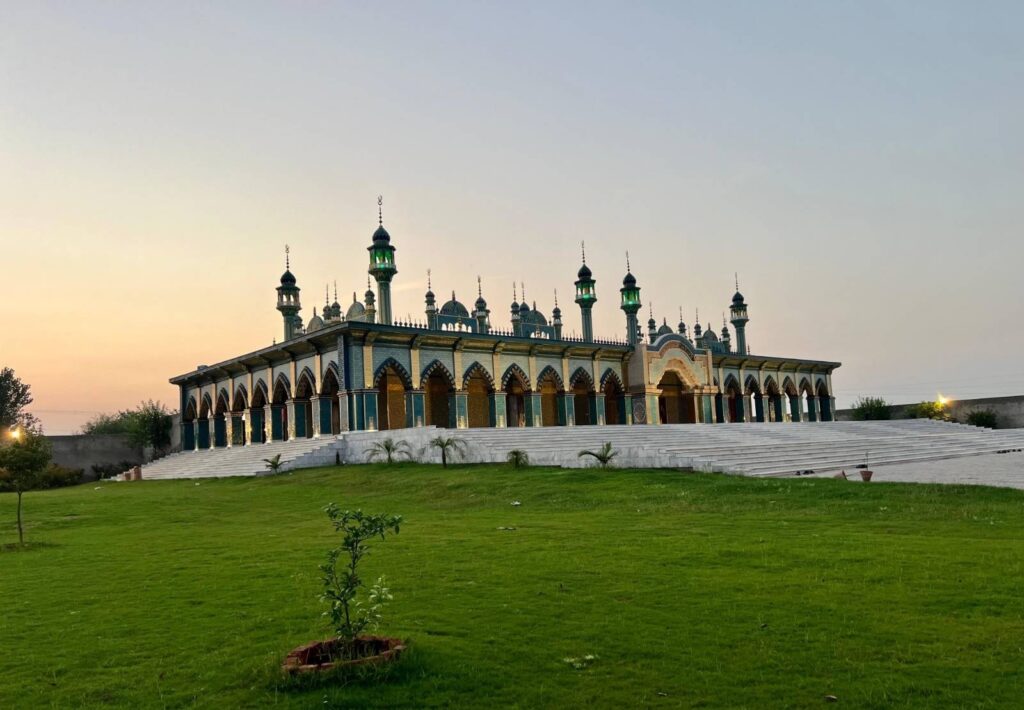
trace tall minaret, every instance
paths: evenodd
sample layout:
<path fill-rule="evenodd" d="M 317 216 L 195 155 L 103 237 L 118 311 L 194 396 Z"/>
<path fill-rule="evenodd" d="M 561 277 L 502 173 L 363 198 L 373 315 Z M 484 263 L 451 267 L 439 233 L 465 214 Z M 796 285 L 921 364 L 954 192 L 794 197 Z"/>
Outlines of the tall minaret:
<path fill-rule="evenodd" d="M 626 255 L 627 267 L 627 273 L 623 280 L 623 285 L 620 289 L 621 303 L 620 307 L 626 313 L 627 329 L 627 341 L 629 345 L 634 346 L 638 344 L 638 330 L 637 313 L 641 307 L 640 296 L 640 291 L 635 278 L 630 271 L 629 256 L 627 251 Z"/>
<path fill-rule="evenodd" d="M 597 299 L 595 287 L 596 282 L 592 277 L 592 273 L 585 261 L 585 244 L 581 242 L 582 265 L 578 272 L 578 278 L 575 283 L 576 289 L 575 302 L 580 306 L 581 312 L 583 341 L 588 342 L 593 342 L 592 308 Z"/>
<path fill-rule="evenodd" d="M 513 335 L 516 336 L 522 336 L 522 332 L 520 316 L 520 305 L 517 301 L 516 285 L 513 281 L 513 301 L 510 308 L 511 312 L 511 320 Z"/>
<path fill-rule="evenodd" d="M 376 322 L 376 313 L 374 292 L 370 286 L 369 277 L 367 277 L 367 289 L 364 294 L 365 314 L 366 322 L 372 323 Z"/>
<path fill-rule="evenodd" d="M 649 303 L 650 310 L 648 324 L 648 335 L 650 343 L 654 343 L 657 338 L 657 326 L 653 314 L 653 304 Z"/>
<path fill-rule="evenodd" d="M 475 303 L 474 316 L 476 320 L 477 328 L 477 332 L 482 333 L 488 333 L 490 328 L 489 319 L 489 311 L 486 301 L 482 295 L 482 286 L 480 277 L 478 274 L 478 297 Z"/>
<path fill-rule="evenodd" d="M 285 248 L 286 256 L 286 270 L 280 279 L 280 286 L 276 289 L 278 296 L 276 309 L 281 312 L 284 320 L 284 341 L 289 340 L 301 334 L 302 330 L 302 322 L 299 314 L 301 310 L 300 297 L 300 289 L 296 284 L 296 279 L 290 271 L 290 249 L 287 244 Z"/>
<path fill-rule="evenodd" d="M 552 311 L 552 323 L 555 339 L 561 340 L 562 336 L 562 330 L 563 324 L 561 318 L 561 311 L 558 305 L 557 289 L 554 290 L 554 307 Z M 591 340 L 588 336 L 587 341 Z"/>
<path fill-rule="evenodd" d="M 382 221 L 382 196 L 378 196 L 379 220 L 379 225 L 372 238 L 372 244 L 368 248 L 370 255 L 370 262 L 368 272 L 376 280 L 378 288 L 379 312 L 379 322 L 389 326 L 392 322 L 392 313 L 390 287 L 391 280 L 397 272 L 394 257 L 395 248 L 390 244 L 390 236 L 383 226 Z"/>
<path fill-rule="evenodd" d="M 425 297 L 425 302 L 426 306 L 425 311 L 427 319 L 427 328 L 431 330 L 438 330 L 438 324 L 437 311 L 435 295 L 432 290 L 431 277 L 431 272 L 429 268 L 427 272 L 428 280 L 428 288 Z"/>
<path fill-rule="evenodd" d="M 747 313 L 747 306 L 744 301 L 744 298 L 738 288 L 738 273 L 736 276 L 736 291 L 732 299 L 732 303 L 730 309 L 731 321 L 736 332 L 736 353 L 743 355 L 748 354 L 745 335 L 745 326 L 749 319 Z"/>

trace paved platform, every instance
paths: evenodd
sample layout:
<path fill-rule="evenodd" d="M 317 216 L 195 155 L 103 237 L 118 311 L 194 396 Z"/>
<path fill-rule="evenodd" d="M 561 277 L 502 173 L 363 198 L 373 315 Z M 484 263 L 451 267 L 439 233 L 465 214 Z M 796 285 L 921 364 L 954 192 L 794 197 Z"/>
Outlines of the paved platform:
<path fill-rule="evenodd" d="M 1024 489 L 1024 451 L 1002 454 L 991 454 L 872 467 L 874 472 L 872 482 L 904 482 L 983 485 Z M 854 470 L 846 470 L 850 479 L 860 482 L 859 473 Z M 815 474 L 819 477 L 833 477 L 835 473 Z"/>

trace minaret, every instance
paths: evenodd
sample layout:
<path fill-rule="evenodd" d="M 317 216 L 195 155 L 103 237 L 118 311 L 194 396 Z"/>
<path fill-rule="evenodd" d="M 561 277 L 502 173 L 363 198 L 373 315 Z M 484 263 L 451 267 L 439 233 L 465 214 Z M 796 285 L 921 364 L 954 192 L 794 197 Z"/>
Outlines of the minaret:
<path fill-rule="evenodd" d="M 731 320 L 736 332 L 736 353 L 743 355 L 748 354 L 745 335 L 745 326 L 749 319 L 747 313 L 747 306 L 744 301 L 744 298 L 738 288 L 738 275 L 736 275 L 736 292 L 733 297 L 730 309 Z"/>
<path fill-rule="evenodd" d="M 695 309 L 695 321 L 693 329 L 693 333 L 694 339 L 695 344 L 700 345 L 699 340 L 702 334 L 702 329 L 699 320 L 699 309 Z"/>
<path fill-rule="evenodd" d="M 679 315 L 680 319 L 678 325 L 678 332 L 683 338 L 687 338 L 687 328 L 685 323 L 683 319 L 682 307 L 680 305 L 679 311 Z"/>
<path fill-rule="evenodd" d="M 519 313 L 520 306 L 517 301 L 516 286 L 515 281 L 513 284 L 513 301 L 510 307 L 513 336 L 522 336 L 521 323 Z"/>
<path fill-rule="evenodd" d="M 333 321 L 341 321 L 341 306 L 338 300 L 337 291 L 337 283 L 335 279 L 334 284 L 334 301 L 331 306 L 331 313 Z"/>
<path fill-rule="evenodd" d="M 561 311 L 558 305 L 557 293 L 557 289 L 554 290 L 554 307 L 552 311 L 552 324 L 554 331 L 554 338 L 560 340 L 562 337 L 562 328 Z M 584 336 L 585 340 L 590 341 L 591 337 L 586 335 L 586 325 Z M 587 321 L 585 316 L 584 323 L 586 324 Z"/>
<path fill-rule="evenodd" d="M 623 280 L 620 290 L 621 302 L 620 308 L 625 312 L 627 324 L 627 344 L 634 346 L 638 344 L 638 330 L 637 313 L 641 307 L 640 298 L 640 289 L 636 284 L 636 280 L 630 271 L 629 256 L 627 251 L 626 255 L 627 267 L 627 273 Z"/>
<path fill-rule="evenodd" d="M 648 332 L 649 342 L 653 344 L 657 338 L 657 325 L 653 315 L 653 304 L 649 303 L 649 309 Z"/>
<path fill-rule="evenodd" d="M 731 336 L 727 326 L 726 321 L 724 314 L 723 315 L 723 325 L 721 335 L 723 345 L 726 352 L 731 352 Z"/>
<path fill-rule="evenodd" d="M 397 272 L 394 256 L 395 249 L 390 243 L 390 236 L 383 226 L 382 221 L 382 196 L 378 196 L 379 220 L 379 225 L 372 237 L 372 244 L 368 248 L 370 255 L 370 262 L 368 273 L 373 276 L 377 283 L 380 305 L 380 323 L 387 325 L 392 324 L 392 311 L 391 304 L 390 283 L 393 277 Z"/>
<path fill-rule="evenodd" d="M 597 299 L 595 287 L 596 282 L 592 277 L 592 273 L 585 261 L 585 245 L 581 241 L 582 265 L 578 272 L 578 278 L 575 283 L 576 289 L 575 301 L 580 307 L 581 311 L 583 338 L 584 342 L 593 342 L 592 308 Z"/>
<path fill-rule="evenodd" d="M 301 334 L 302 330 L 301 318 L 298 314 L 301 310 L 300 297 L 300 289 L 296 284 L 296 279 L 290 271 L 290 249 L 287 244 L 285 248 L 286 256 L 286 270 L 280 279 L 280 285 L 277 289 L 278 299 L 276 308 L 282 313 L 284 324 L 284 341 L 289 340 Z"/>
<path fill-rule="evenodd" d="M 376 322 L 375 296 L 370 285 L 369 276 L 367 279 L 367 290 L 364 295 L 366 322 L 371 323 Z"/>
<path fill-rule="evenodd" d="M 436 303 L 435 299 L 435 295 L 432 290 L 431 277 L 431 272 L 429 268 L 427 272 L 428 280 L 428 288 L 425 297 L 426 306 L 425 311 L 427 319 L 427 328 L 431 330 L 438 330 L 438 320 Z"/>
<path fill-rule="evenodd" d="M 475 310 L 474 315 L 476 319 L 477 327 L 477 332 L 481 333 L 485 333 L 489 332 L 489 310 L 486 302 L 482 295 L 481 277 L 478 274 L 478 297 L 475 303 Z"/>

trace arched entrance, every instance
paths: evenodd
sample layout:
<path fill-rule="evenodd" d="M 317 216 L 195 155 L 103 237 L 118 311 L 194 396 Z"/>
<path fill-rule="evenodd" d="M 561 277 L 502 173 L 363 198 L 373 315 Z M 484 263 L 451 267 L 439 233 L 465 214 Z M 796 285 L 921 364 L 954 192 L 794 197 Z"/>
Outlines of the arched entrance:
<path fill-rule="evenodd" d="M 267 405 L 267 395 L 265 386 L 262 382 L 258 382 L 254 389 L 252 400 L 250 406 L 249 416 L 251 436 L 252 443 L 266 443 L 265 412 L 265 408 Z"/>
<path fill-rule="evenodd" d="M 526 399 L 530 390 L 525 374 L 517 366 L 511 366 L 503 379 L 505 380 L 503 390 L 505 394 L 505 415 L 507 427 L 521 427 L 526 426 Z"/>
<path fill-rule="evenodd" d="M 800 394 L 803 401 L 803 406 L 806 413 L 806 419 L 809 423 L 818 421 L 817 406 L 817 399 L 811 387 L 810 382 L 806 379 L 802 379 L 800 386 Z"/>
<path fill-rule="evenodd" d="M 282 374 L 278 379 L 275 385 L 271 407 L 271 439 L 277 441 L 287 441 L 289 425 L 288 419 L 287 404 L 289 397 L 289 385 L 286 379 Z"/>
<path fill-rule="evenodd" d="M 801 406 L 800 395 L 798 390 L 790 378 L 786 377 L 783 382 L 783 389 L 784 397 L 788 400 L 790 417 L 791 421 L 796 422 L 801 422 Z"/>
<path fill-rule="evenodd" d="M 454 379 L 449 371 L 439 362 L 435 361 L 428 369 L 422 380 L 421 386 L 424 391 L 425 401 L 425 420 L 426 425 L 446 428 L 452 426 L 451 407 L 452 394 L 455 392 Z"/>
<path fill-rule="evenodd" d="M 774 422 L 780 422 L 784 421 L 785 413 L 785 408 L 783 402 L 783 398 L 777 384 L 773 378 L 769 377 L 765 383 L 765 392 L 767 399 L 767 421 Z"/>
<path fill-rule="evenodd" d="M 203 394 L 201 402 L 198 420 L 199 422 L 197 436 L 197 448 L 202 449 L 207 449 L 211 447 L 211 440 L 210 421 L 212 406 L 209 394 Z"/>
<path fill-rule="evenodd" d="M 605 420 L 608 425 L 614 425 L 625 424 L 625 413 L 624 390 L 618 377 L 614 372 L 609 371 L 605 376 L 602 390 L 605 396 Z"/>
<path fill-rule="evenodd" d="M 406 382 L 402 372 L 393 364 L 386 364 L 378 370 L 375 385 L 377 392 L 378 429 L 382 431 L 406 427 L 406 413 L 405 392 L 412 387 Z"/>
<path fill-rule="evenodd" d="M 182 443 L 182 449 L 185 451 L 196 449 L 196 426 L 195 422 L 197 418 L 196 403 L 194 398 L 190 397 L 184 411 L 183 418 Z"/>
<path fill-rule="evenodd" d="M 573 399 L 574 424 L 579 425 L 593 425 L 597 423 L 597 417 L 595 397 L 596 392 L 592 378 L 584 369 L 580 368 L 575 371 L 570 381 Z"/>
<path fill-rule="evenodd" d="M 491 427 L 490 402 L 494 389 L 490 376 L 482 366 L 476 364 L 467 372 L 464 382 L 464 389 L 467 393 L 468 426 L 472 428 Z"/>
<path fill-rule="evenodd" d="M 731 376 L 726 379 L 725 388 L 725 396 L 727 404 L 727 409 L 728 421 L 734 423 L 740 423 L 745 421 L 745 411 L 742 391 L 737 381 Z"/>
<path fill-rule="evenodd" d="M 314 428 L 312 399 L 316 390 L 311 373 L 305 369 L 298 379 L 294 400 L 295 432 L 296 438 L 312 438 L 314 434 Z"/>
<path fill-rule="evenodd" d="M 833 420 L 831 401 L 830 395 L 824 381 L 819 381 L 818 386 L 817 394 L 820 416 L 820 421 L 829 422 Z"/>
<path fill-rule="evenodd" d="M 339 398 L 340 387 L 335 369 L 330 366 L 324 376 L 321 391 L 320 407 L 321 427 L 322 434 L 336 435 L 340 433 L 341 405 Z"/>
<path fill-rule="evenodd" d="M 564 387 L 560 377 L 550 366 L 543 370 L 538 378 L 538 387 L 541 397 L 541 417 L 543 426 L 550 426 L 565 425 L 559 414 L 558 399 L 564 392 Z"/>
<path fill-rule="evenodd" d="M 749 406 L 748 410 L 752 415 L 751 420 L 763 423 L 765 419 L 764 399 L 759 385 L 756 379 L 752 376 L 748 376 L 745 383 L 745 403 Z"/>
<path fill-rule="evenodd" d="M 221 390 L 218 394 L 213 420 L 213 446 L 217 448 L 222 448 L 227 446 L 227 430 L 226 417 L 229 409 L 228 402 L 228 396 L 226 390 Z"/>
<path fill-rule="evenodd" d="M 247 395 L 244 386 L 240 386 L 236 389 L 231 414 L 231 442 L 232 446 L 242 446 L 246 444 L 247 440 L 247 436 L 245 418 L 245 412 L 247 408 Z"/>
<path fill-rule="evenodd" d="M 669 424 L 682 423 L 697 423 L 697 415 L 694 397 L 692 390 L 688 389 L 680 376 L 675 372 L 670 370 L 665 372 L 658 385 L 659 391 L 659 421 Z"/>

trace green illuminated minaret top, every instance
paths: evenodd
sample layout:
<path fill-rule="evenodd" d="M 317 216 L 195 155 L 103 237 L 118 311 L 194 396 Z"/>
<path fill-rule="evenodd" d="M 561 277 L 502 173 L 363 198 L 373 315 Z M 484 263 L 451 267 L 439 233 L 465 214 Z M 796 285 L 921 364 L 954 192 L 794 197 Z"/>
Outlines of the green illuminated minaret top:
<path fill-rule="evenodd" d="M 378 209 L 379 225 L 372 237 L 372 243 L 368 248 L 370 255 L 370 262 L 368 272 L 376 280 L 378 287 L 379 315 L 379 322 L 390 325 L 392 321 L 390 290 L 390 281 L 397 272 L 394 255 L 395 249 L 390 242 L 390 237 L 382 222 L 382 196 L 378 196 Z"/>
<path fill-rule="evenodd" d="M 596 283 L 592 276 L 592 272 L 586 264 L 585 257 L 585 244 L 581 242 L 582 265 L 578 272 L 578 277 L 575 283 L 576 290 L 575 301 L 581 308 L 583 339 L 588 342 L 593 341 L 593 330 L 591 309 L 597 300 L 595 287 Z"/>
<path fill-rule="evenodd" d="M 641 307 L 640 296 L 640 289 L 637 285 L 636 279 L 631 272 L 628 251 L 626 255 L 627 273 L 623 280 L 620 290 L 621 302 L 620 307 L 627 315 L 627 342 L 631 345 L 636 345 L 638 341 L 638 327 L 636 315 Z"/>
<path fill-rule="evenodd" d="M 745 325 L 749 321 L 746 304 L 743 297 L 738 288 L 738 274 L 736 277 L 736 291 L 732 299 L 730 310 L 731 322 L 736 330 L 736 343 L 737 353 L 743 355 L 748 353 L 745 336 Z"/>
<path fill-rule="evenodd" d="M 296 279 L 290 270 L 290 249 L 287 244 L 285 248 L 286 260 L 286 270 L 280 279 L 280 285 L 276 289 L 278 297 L 277 302 L 277 310 L 282 313 L 284 324 L 284 340 L 289 340 L 301 334 L 302 330 L 302 322 L 299 313 L 301 309 L 300 296 L 300 289 L 297 285 Z"/>

